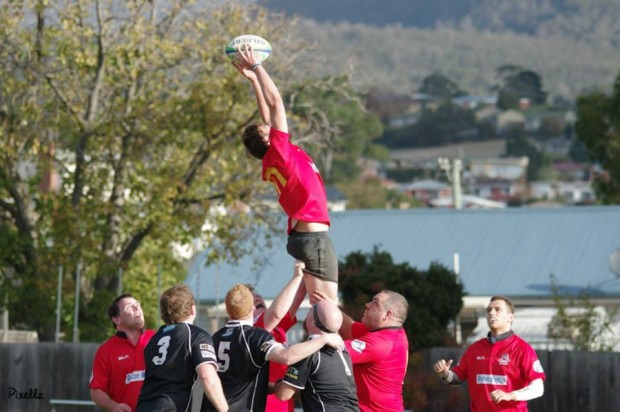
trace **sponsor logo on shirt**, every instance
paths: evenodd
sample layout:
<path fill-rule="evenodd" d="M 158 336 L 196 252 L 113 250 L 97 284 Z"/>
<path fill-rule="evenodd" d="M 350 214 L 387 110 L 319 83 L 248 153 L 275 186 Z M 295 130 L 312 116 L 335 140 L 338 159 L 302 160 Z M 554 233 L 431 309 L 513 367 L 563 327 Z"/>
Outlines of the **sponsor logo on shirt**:
<path fill-rule="evenodd" d="M 298 369 L 291 366 L 292 367 L 289 367 L 285 375 L 285 376 L 296 380 L 298 379 L 299 371 Z"/>
<path fill-rule="evenodd" d="M 477 355 L 476 360 L 485 360 L 485 356 L 478 356 Z"/>
<path fill-rule="evenodd" d="M 206 350 L 215 352 L 215 351 L 214 347 L 208 344 L 200 344 L 199 346 L 201 350 Z"/>
<path fill-rule="evenodd" d="M 484 385 L 507 385 L 507 376 L 503 375 L 480 374 L 476 375 L 476 383 Z"/>
<path fill-rule="evenodd" d="M 366 347 L 366 342 L 355 339 L 355 340 L 352 341 L 351 344 L 352 349 L 359 353 L 361 353 Z"/>
<path fill-rule="evenodd" d="M 499 362 L 499 364 L 504 366 L 509 364 L 510 360 L 510 358 L 508 354 L 504 354 L 500 357 Z"/>
<path fill-rule="evenodd" d="M 174 324 L 172 325 L 168 325 L 164 327 L 163 332 L 164 333 L 166 333 L 174 329 L 175 329 L 175 325 Z"/>
<path fill-rule="evenodd" d="M 260 347 L 260 350 L 264 352 L 265 352 L 272 346 L 277 342 L 273 339 L 263 343 Z"/>
<path fill-rule="evenodd" d="M 539 373 L 543 373 L 543 368 L 539 360 L 537 358 L 533 364 L 533 369 L 534 371 Z"/>
<path fill-rule="evenodd" d="M 231 336 L 233 333 L 233 329 L 229 328 L 227 328 L 225 332 L 222 334 L 222 338 L 223 337 Z"/>
<path fill-rule="evenodd" d="M 132 382 L 143 381 L 144 381 L 145 377 L 145 372 L 146 371 L 143 370 L 139 371 L 135 371 L 130 373 L 126 375 L 125 384 L 128 384 Z"/>
<path fill-rule="evenodd" d="M 127 354 L 120 356 L 118 358 L 119 361 L 125 360 L 123 359 L 128 359 L 129 357 L 129 355 Z"/>

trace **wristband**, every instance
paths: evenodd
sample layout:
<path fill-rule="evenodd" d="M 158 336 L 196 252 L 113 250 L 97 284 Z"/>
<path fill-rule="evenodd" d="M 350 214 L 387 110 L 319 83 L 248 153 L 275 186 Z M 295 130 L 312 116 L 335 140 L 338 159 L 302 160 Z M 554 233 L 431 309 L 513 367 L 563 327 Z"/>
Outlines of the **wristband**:
<path fill-rule="evenodd" d="M 260 62 L 258 62 L 256 63 L 251 66 L 251 70 L 254 71 L 260 66 L 263 64 Z"/>

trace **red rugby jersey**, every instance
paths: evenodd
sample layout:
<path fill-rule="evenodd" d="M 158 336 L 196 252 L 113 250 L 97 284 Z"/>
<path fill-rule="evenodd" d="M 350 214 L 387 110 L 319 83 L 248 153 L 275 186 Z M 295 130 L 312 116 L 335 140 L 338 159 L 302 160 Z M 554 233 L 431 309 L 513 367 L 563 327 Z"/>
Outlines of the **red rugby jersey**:
<path fill-rule="evenodd" d="M 124 403 L 131 407 L 132 411 L 136 409 L 138 398 L 144 381 L 145 369 L 144 349 L 150 339 L 156 331 L 146 329 L 142 334 L 136 346 L 135 346 L 126 338 L 124 333 L 120 332 L 111 337 L 98 348 L 95 356 L 89 385 L 90 389 L 101 389 L 111 397 L 115 402 Z"/>
<path fill-rule="evenodd" d="M 526 401 L 516 401 L 493 403 L 489 394 L 497 389 L 507 392 L 520 389 L 526 386 L 535 379 L 545 379 L 545 375 L 536 353 L 530 345 L 517 335 L 513 335 L 508 338 L 491 344 L 487 338 L 480 339 L 474 343 L 466 350 L 458 365 L 451 369 L 463 381 L 467 381 L 470 395 L 470 408 L 472 412 L 493 412 L 497 411 L 508 412 L 524 412 L 528 410 Z"/>
<path fill-rule="evenodd" d="M 356 384 L 360 410 L 362 412 L 395 412 L 404 410 L 402 395 L 402 386 L 406 372 L 408 356 L 408 341 L 404 329 L 400 327 L 389 327 L 369 332 L 363 323 L 354 322 L 352 326 L 352 335 L 354 339 L 345 341 L 346 348 L 350 355 L 353 365 L 353 370 Z"/>
<path fill-rule="evenodd" d="M 289 218 L 288 225 L 288 233 L 292 231 L 291 219 L 303 221 L 330 224 L 328 210 L 326 190 L 318 169 L 309 155 L 296 145 L 291 144 L 289 134 L 270 128 L 270 145 L 262 161 L 262 176 L 263 180 L 270 182 L 275 186 L 279 199 L 280 204 Z"/>

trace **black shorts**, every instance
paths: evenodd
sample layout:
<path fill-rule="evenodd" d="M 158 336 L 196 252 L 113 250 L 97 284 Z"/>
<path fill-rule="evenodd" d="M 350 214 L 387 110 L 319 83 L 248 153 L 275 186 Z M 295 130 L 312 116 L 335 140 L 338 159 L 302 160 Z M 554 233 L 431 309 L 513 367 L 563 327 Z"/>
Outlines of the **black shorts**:
<path fill-rule="evenodd" d="M 319 232 L 299 232 L 293 231 L 288 235 L 287 251 L 292 257 L 305 263 L 305 267 L 304 271 L 321 279 L 334 282 L 338 282 L 338 261 L 331 241 L 327 231 Z"/>

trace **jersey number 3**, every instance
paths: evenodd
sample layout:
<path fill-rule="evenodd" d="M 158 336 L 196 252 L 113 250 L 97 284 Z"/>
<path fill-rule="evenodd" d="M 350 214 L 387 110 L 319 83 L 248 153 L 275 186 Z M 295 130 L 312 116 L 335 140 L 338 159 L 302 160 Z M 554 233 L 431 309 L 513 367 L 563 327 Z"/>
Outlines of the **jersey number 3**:
<path fill-rule="evenodd" d="M 161 365 L 166 361 L 167 355 L 168 350 L 170 342 L 170 336 L 165 336 L 160 339 L 157 344 L 159 348 L 159 356 L 155 356 L 151 359 L 155 365 Z"/>

